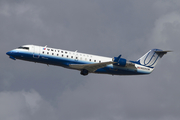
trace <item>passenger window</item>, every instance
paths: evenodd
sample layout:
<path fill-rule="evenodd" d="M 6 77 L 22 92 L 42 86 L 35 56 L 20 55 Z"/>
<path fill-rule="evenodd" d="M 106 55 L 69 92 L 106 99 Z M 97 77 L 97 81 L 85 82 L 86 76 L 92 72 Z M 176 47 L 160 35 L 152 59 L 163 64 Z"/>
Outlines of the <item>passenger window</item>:
<path fill-rule="evenodd" d="M 50 50 L 53 51 L 53 49 Z"/>
<path fill-rule="evenodd" d="M 91 59 L 88 60 L 91 61 Z"/>
<path fill-rule="evenodd" d="M 54 53 L 51 54 L 54 55 Z"/>
<path fill-rule="evenodd" d="M 57 56 L 59 55 L 58 53 Z"/>
<path fill-rule="evenodd" d="M 73 58 L 73 56 L 70 57 Z"/>
<path fill-rule="evenodd" d="M 49 54 L 49 52 L 46 53 Z"/>
<path fill-rule="evenodd" d="M 66 52 L 65 52 L 66 54 L 68 53 Z"/>
<path fill-rule="evenodd" d="M 62 56 L 63 58 L 63 53 Z"/>
<path fill-rule="evenodd" d="M 44 54 L 44 50 L 42 53 Z"/>
<path fill-rule="evenodd" d="M 101 63 L 101 61 L 98 62 Z"/>
<path fill-rule="evenodd" d="M 63 51 L 60 52 L 63 53 Z"/>
<path fill-rule="evenodd" d="M 51 49 L 46 49 L 49 51 Z"/>
<path fill-rule="evenodd" d="M 78 57 L 75 58 L 78 59 Z"/>
<path fill-rule="evenodd" d="M 67 57 L 68 59 L 68 54 Z"/>
<path fill-rule="evenodd" d="M 96 62 L 96 60 L 93 61 Z"/>

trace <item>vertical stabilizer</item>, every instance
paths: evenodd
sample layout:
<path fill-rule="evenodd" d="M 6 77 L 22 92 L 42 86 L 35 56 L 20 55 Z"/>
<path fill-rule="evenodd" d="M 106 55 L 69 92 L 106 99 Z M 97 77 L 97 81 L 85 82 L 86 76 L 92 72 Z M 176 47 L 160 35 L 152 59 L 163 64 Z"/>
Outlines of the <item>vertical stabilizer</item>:
<path fill-rule="evenodd" d="M 162 58 L 162 56 L 168 52 L 171 52 L 169 51 L 163 51 L 159 49 L 153 49 L 147 52 L 147 53 L 137 60 L 137 62 L 141 65 L 152 68 L 154 68 L 160 58 Z"/>

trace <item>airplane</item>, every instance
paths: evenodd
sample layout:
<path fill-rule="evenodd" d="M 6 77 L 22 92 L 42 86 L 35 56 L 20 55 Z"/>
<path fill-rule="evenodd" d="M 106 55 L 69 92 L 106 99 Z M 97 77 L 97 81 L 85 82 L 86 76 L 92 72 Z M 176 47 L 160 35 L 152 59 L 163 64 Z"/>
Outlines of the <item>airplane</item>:
<path fill-rule="evenodd" d="M 47 45 L 45 46 L 29 45 L 23 45 L 6 53 L 11 59 L 16 60 L 16 59 L 28 61 L 38 63 L 43 63 L 43 64 L 59 66 L 80 71 L 80 74 L 85 76 L 91 73 L 107 74 L 114 75 L 142 75 L 149 74 L 153 71 L 155 66 L 160 58 L 162 58 L 164 54 L 165 54 L 172 51 L 165 51 L 158 49 L 153 49 L 149 51 L 144 55 L 137 60 L 135 61 L 127 60 L 123 58 L 122 59 L 120 54 L 118 57 L 113 57 L 113 58 L 95 55 L 83 53 L 78 52 L 77 50 L 75 51 L 71 51 L 53 48 L 47 47 Z"/>

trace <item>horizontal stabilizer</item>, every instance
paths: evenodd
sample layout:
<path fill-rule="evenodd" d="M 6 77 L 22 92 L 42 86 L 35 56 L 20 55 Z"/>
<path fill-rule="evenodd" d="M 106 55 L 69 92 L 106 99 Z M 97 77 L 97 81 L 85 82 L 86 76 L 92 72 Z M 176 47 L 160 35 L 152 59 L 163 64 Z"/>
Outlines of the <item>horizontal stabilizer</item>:
<path fill-rule="evenodd" d="M 169 51 L 155 51 L 155 53 L 157 53 L 160 57 L 164 57 L 162 56 L 168 52 L 173 52 L 171 51 L 167 50 Z"/>

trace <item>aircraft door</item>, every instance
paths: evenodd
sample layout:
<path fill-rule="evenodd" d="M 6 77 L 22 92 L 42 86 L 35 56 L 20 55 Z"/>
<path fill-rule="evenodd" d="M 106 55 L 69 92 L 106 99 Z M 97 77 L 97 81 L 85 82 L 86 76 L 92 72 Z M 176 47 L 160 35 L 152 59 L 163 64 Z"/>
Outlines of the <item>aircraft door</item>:
<path fill-rule="evenodd" d="M 79 57 L 76 49 L 75 54 L 75 61 L 78 61 L 79 58 L 77 57 Z"/>
<path fill-rule="evenodd" d="M 34 58 L 38 59 L 40 56 L 40 47 L 36 46 L 31 47 L 33 48 L 33 58 Z"/>

